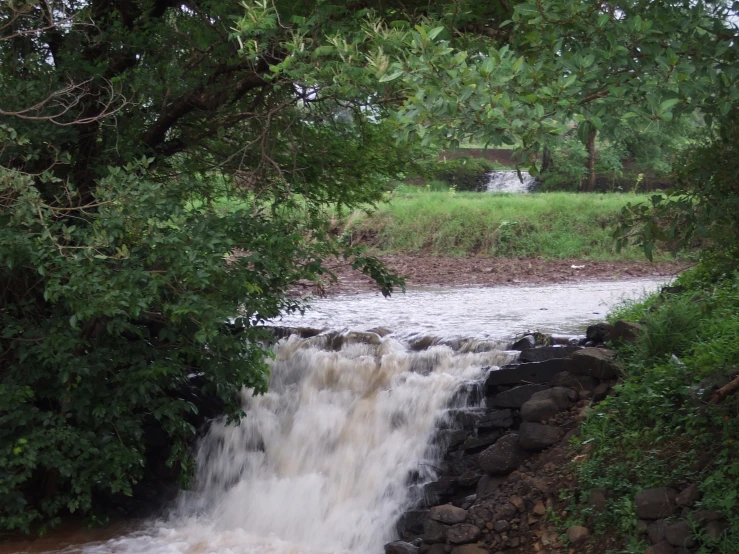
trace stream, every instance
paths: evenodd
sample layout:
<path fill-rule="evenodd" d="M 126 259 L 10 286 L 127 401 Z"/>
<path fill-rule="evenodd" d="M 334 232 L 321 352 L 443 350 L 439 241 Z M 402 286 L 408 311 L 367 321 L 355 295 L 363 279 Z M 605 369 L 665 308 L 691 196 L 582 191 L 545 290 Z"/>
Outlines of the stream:
<path fill-rule="evenodd" d="M 42 552 L 100 554 L 381 554 L 383 545 L 395 538 L 395 520 L 419 499 L 407 482 L 411 474 L 420 485 L 435 480 L 434 466 L 441 453 L 430 438 L 452 408 L 466 405 L 473 384 L 481 381 L 488 371 L 516 359 L 518 353 L 505 350 L 514 336 L 526 331 L 576 335 L 583 333 L 587 323 L 602 320 L 609 309 L 625 299 L 636 299 L 664 284 L 664 280 L 634 280 L 541 286 L 417 289 L 385 299 L 375 292 L 319 299 L 305 315 L 286 317 L 274 324 L 336 331 L 304 339 L 294 335 L 277 342 L 268 393 L 259 397 L 244 389 L 241 400 L 247 415 L 238 426 L 215 422 L 197 448 L 198 471 L 194 490 L 183 493 L 161 518 L 127 527 L 93 531 L 51 532 L 47 537 L 20 545 L 0 545 L 0 552 Z M 365 332 L 378 326 L 390 331 L 383 337 Z"/>

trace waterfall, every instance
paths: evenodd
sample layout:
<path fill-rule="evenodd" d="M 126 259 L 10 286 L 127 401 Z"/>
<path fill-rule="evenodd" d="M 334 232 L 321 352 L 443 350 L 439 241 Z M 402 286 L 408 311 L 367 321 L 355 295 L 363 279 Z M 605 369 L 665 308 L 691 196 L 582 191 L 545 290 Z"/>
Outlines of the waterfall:
<path fill-rule="evenodd" d="M 514 170 L 503 170 L 499 171 L 491 171 L 487 173 L 486 192 L 526 193 L 531 191 L 535 184 L 536 179 L 527 172 L 521 170 L 521 175 L 523 182 L 519 179 L 518 172 Z"/>
<path fill-rule="evenodd" d="M 438 345 L 417 353 L 409 350 L 406 344 L 392 338 L 379 339 L 378 344 L 347 343 L 338 352 L 322 349 L 319 341 L 292 336 L 279 342 L 271 366 L 270 392 L 256 397 L 248 390 L 242 392 L 246 416 L 239 425 L 213 424 L 198 451 L 197 491 L 183 499 L 178 510 L 209 521 L 221 540 L 235 529 L 251 537 L 238 539 L 234 552 L 258 553 L 264 540 L 273 541 L 270 552 L 382 552 L 382 545 L 394 538 L 394 521 L 419 498 L 409 494 L 409 475 L 414 474 L 421 483 L 431 481 L 443 449 L 430 440 L 449 408 L 466 404 L 466 395 L 459 392 L 463 383 L 479 381 L 485 366 L 504 364 L 515 355 L 498 349 L 474 352 Z"/>

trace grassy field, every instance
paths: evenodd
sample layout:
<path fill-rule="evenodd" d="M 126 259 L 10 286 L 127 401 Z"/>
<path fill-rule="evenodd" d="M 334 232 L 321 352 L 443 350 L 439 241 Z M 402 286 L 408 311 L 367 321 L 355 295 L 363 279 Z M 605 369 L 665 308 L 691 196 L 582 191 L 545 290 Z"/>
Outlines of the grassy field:
<path fill-rule="evenodd" d="M 356 211 L 344 220 L 343 228 L 353 241 L 368 244 L 382 253 L 417 253 L 454 256 L 508 257 L 541 257 L 551 259 L 573 258 L 595 260 L 643 260 L 644 256 L 639 249 L 632 247 L 616 253 L 612 237 L 613 228 L 621 209 L 627 202 L 636 203 L 646 200 L 646 196 L 631 194 L 607 194 L 544 193 L 520 195 L 440 192 L 405 189 L 392 194 L 390 202 L 379 206 L 371 215 Z"/>

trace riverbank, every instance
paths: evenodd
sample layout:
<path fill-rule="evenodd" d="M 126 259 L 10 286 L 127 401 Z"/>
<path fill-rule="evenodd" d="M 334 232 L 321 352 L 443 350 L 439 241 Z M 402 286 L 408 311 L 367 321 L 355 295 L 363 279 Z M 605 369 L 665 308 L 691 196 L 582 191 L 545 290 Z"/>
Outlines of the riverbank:
<path fill-rule="evenodd" d="M 357 211 L 336 219 L 335 230 L 351 243 L 365 245 L 382 254 L 398 254 L 431 256 L 501 258 L 541 258 L 551 260 L 642 261 L 645 257 L 640 248 L 632 245 L 617 251 L 613 237 L 622 209 L 627 205 L 647 202 L 648 196 L 633 194 L 597 194 L 553 193 L 511 194 L 436 192 L 417 187 L 403 187 L 390 194 L 388 203 L 381 204 L 372 212 Z M 664 261 L 671 259 L 668 253 L 655 250 L 655 260 Z"/>
<path fill-rule="evenodd" d="M 617 280 L 650 277 L 673 277 L 690 266 L 687 261 L 661 261 L 652 263 L 645 260 L 621 261 L 599 261 L 577 259 L 503 258 L 456 257 L 402 254 L 386 254 L 378 257 L 390 268 L 406 278 L 407 286 L 493 286 L 527 284 L 552 284 L 596 280 Z M 350 264 L 337 261 L 328 265 L 337 277 L 336 281 L 327 278 L 323 284 L 325 294 L 348 294 L 376 290 L 376 286 L 371 279 L 351 268 Z"/>

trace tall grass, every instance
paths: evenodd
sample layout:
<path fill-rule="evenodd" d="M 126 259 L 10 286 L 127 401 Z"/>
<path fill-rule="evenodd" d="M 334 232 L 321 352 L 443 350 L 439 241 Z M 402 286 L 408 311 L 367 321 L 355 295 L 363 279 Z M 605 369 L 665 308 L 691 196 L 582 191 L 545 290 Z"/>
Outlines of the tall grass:
<path fill-rule="evenodd" d="M 387 204 L 379 206 L 374 213 L 355 212 L 346 219 L 344 229 L 353 241 L 364 242 L 385 253 L 417 253 L 458 256 L 506 257 L 540 257 L 552 259 L 628 260 L 644 258 L 638 248 L 628 248 L 617 254 L 612 238 L 613 227 L 622 208 L 628 202 L 634 203 L 646 200 L 646 196 L 631 194 L 580 194 L 570 193 L 508 194 L 437 192 L 424 190 L 416 193 L 396 192 Z"/>

